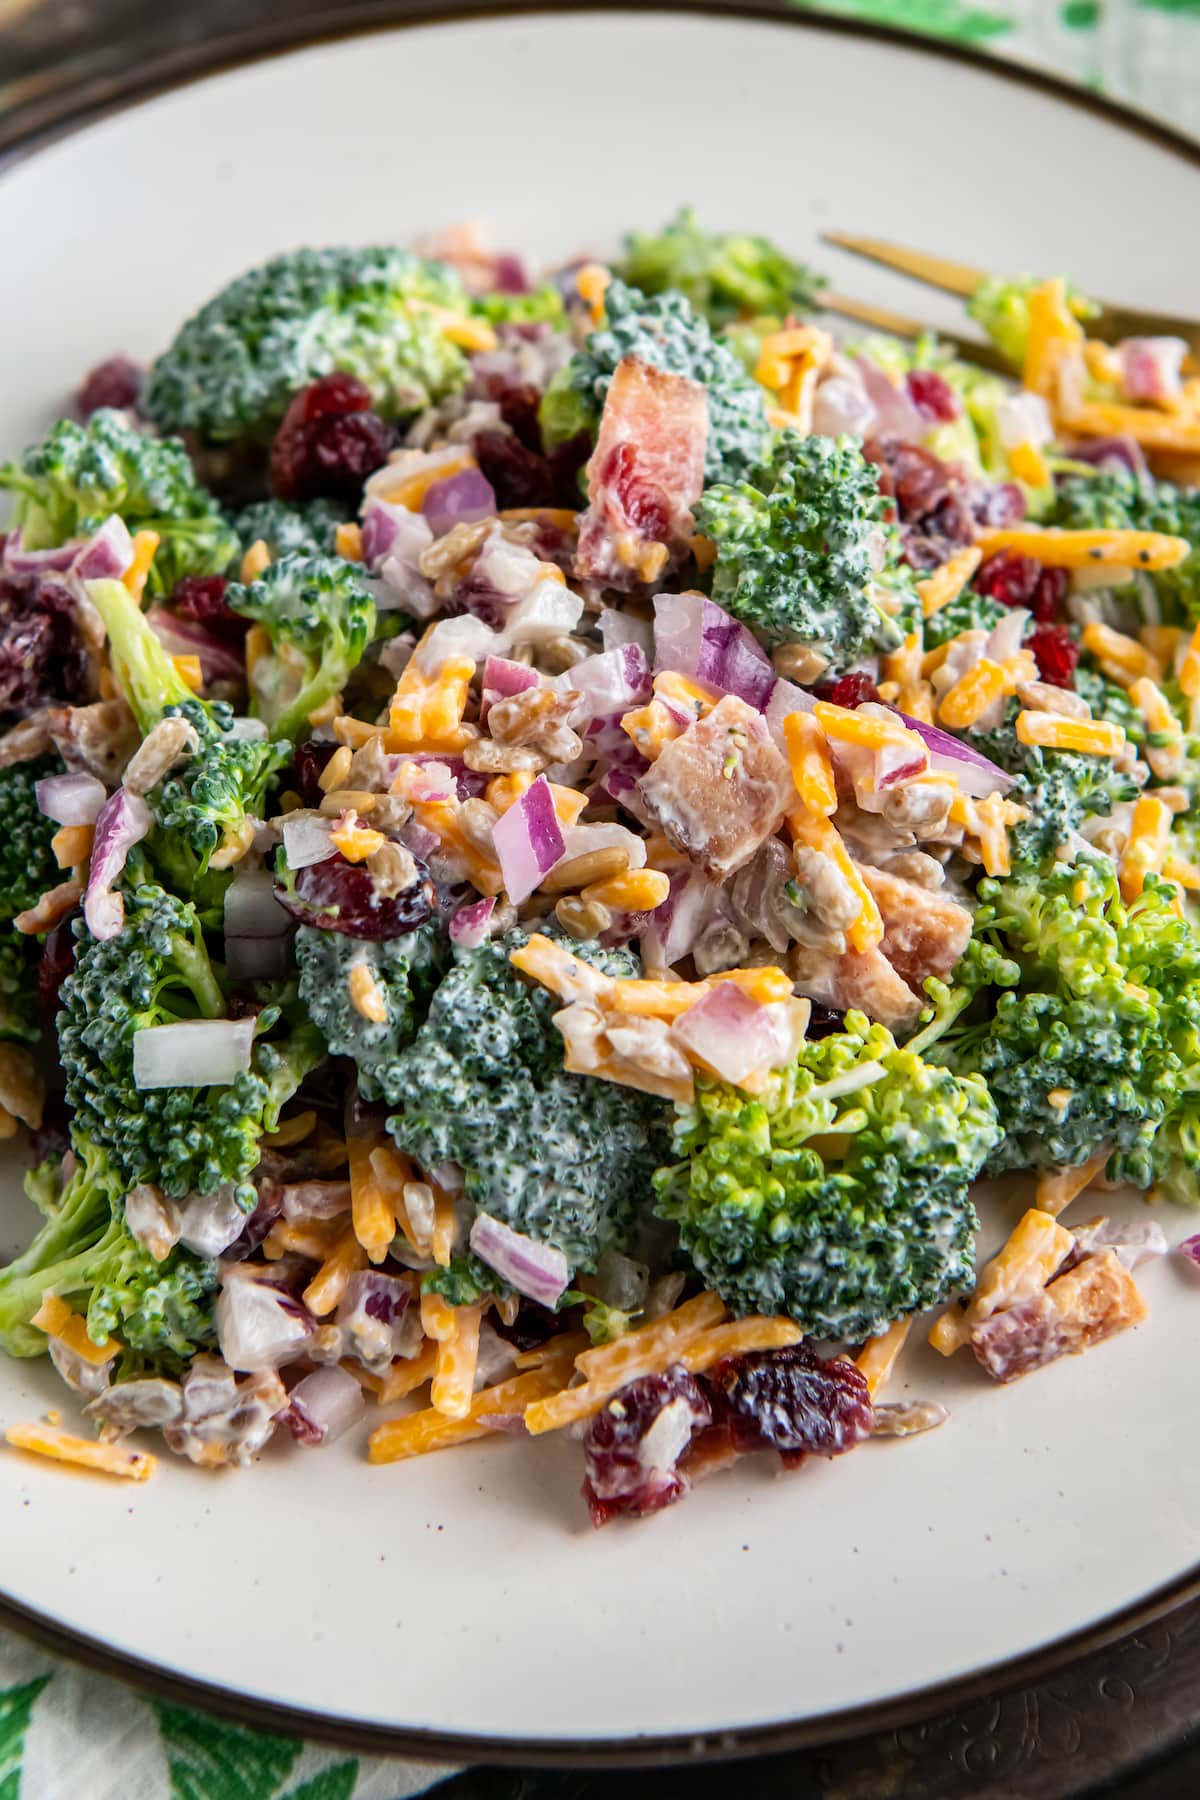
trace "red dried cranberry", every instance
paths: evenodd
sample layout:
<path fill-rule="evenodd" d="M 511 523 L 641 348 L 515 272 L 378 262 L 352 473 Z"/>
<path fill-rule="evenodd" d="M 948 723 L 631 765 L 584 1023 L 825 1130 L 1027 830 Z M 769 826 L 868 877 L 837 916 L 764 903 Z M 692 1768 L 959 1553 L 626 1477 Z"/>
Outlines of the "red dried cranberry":
<path fill-rule="evenodd" d="M 216 636 L 238 642 L 244 639 L 251 621 L 232 610 L 225 599 L 229 582 L 222 576 L 190 576 L 179 579 L 172 592 L 171 605 L 179 615 L 203 626 Z"/>
<path fill-rule="evenodd" d="M 324 796 L 319 778 L 339 746 L 332 743 L 319 743 L 309 740 L 297 746 L 294 753 L 289 776 L 284 785 L 292 787 L 307 807 L 318 808 Z"/>
<path fill-rule="evenodd" d="M 823 1003 L 813 1000 L 810 1004 L 810 1010 L 806 1036 L 812 1040 L 818 1040 L 844 1028 L 844 1013 Z"/>
<path fill-rule="evenodd" d="M 946 378 L 934 370 L 916 369 L 907 374 L 906 384 L 909 397 L 921 415 L 938 424 L 951 422 L 960 416 L 960 407 L 958 399 Z"/>
<path fill-rule="evenodd" d="M 423 863 L 416 859 L 417 877 L 409 888 L 394 896 L 380 896 L 370 872 L 363 864 L 352 864 L 339 855 L 295 872 L 295 894 L 277 883 L 275 893 L 280 902 L 298 921 L 361 939 L 384 940 L 398 938 L 429 919 L 437 899 Z"/>
<path fill-rule="evenodd" d="M 144 381 L 144 372 L 141 366 L 126 355 L 117 354 L 100 363 L 88 373 L 76 396 L 75 409 L 80 419 L 86 421 L 97 411 L 105 408 L 128 410 L 136 407 Z"/>
<path fill-rule="evenodd" d="M 669 498 L 657 484 L 644 478 L 639 471 L 639 455 L 636 445 L 626 440 L 617 444 L 609 454 L 599 472 L 598 480 L 600 485 L 611 488 L 631 525 L 645 537 L 659 541 L 666 541 L 670 530 L 671 510 Z"/>
<path fill-rule="evenodd" d="M 342 372 L 332 372 L 301 389 L 292 399 L 281 423 L 281 429 L 310 422 L 321 417 L 365 412 L 371 408 L 371 395 L 365 384 L 358 377 Z"/>
<path fill-rule="evenodd" d="M 1070 689 L 1074 687 L 1074 673 L 1080 657 L 1080 646 L 1071 637 L 1065 626 L 1052 624 L 1040 624 L 1027 640 L 1025 646 L 1032 654 L 1037 664 L 1040 677 L 1043 681 L 1060 688 Z"/>
<path fill-rule="evenodd" d="M 47 934 L 43 942 L 37 972 L 37 985 L 39 994 L 49 1010 L 57 1009 L 61 984 L 74 967 L 76 942 L 73 927 L 73 921 L 82 915 L 76 908 L 56 923 Z"/>
<path fill-rule="evenodd" d="M 495 491 L 498 510 L 551 506 L 555 503 L 554 477 L 548 459 L 530 449 L 513 434 L 496 429 L 478 433 L 473 441 L 473 447 L 480 469 Z"/>
<path fill-rule="evenodd" d="M 1026 501 L 1022 489 L 1014 481 L 996 484 L 978 483 L 972 489 L 972 510 L 977 525 L 994 528 L 1004 528 L 1020 524 L 1026 516 Z"/>
<path fill-rule="evenodd" d="M 696 1378 L 677 1365 L 664 1374 L 643 1376 L 624 1387 L 589 1422 L 583 1438 L 586 1469 L 583 1491 L 594 1526 L 601 1526 L 619 1514 L 646 1516 L 682 1498 L 690 1483 L 677 1465 L 695 1435 L 712 1424 L 712 1409 Z"/>
<path fill-rule="evenodd" d="M 507 388 L 498 396 L 501 419 L 526 447 L 540 455 L 544 448 L 539 420 L 540 392 L 533 384 L 525 383 Z"/>
<path fill-rule="evenodd" d="M 976 591 L 1010 607 L 1029 607 L 1037 590 L 1042 565 L 1036 559 L 1003 549 L 982 563 L 975 576 L 973 585 Z"/>
<path fill-rule="evenodd" d="M 76 623 L 76 604 L 68 586 L 53 574 L 24 576 L 0 576 L 0 718 L 10 714 L 23 716 L 48 703 L 85 700 L 93 694 L 92 660 L 80 638 Z"/>
<path fill-rule="evenodd" d="M 854 1364 L 844 1358 L 822 1359 L 806 1339 L 795 1346 L 730 1358 L 715 1366 L 706 1377 L 717 1416 L 729 1425 L 734 1447 L 742 1452 L 774 1448 L 792 1460 L 809 1453 L 831 1457 L 849 1450 L 871 1433 L 875 1417 L 866 1380 Z"/>
<path fill-rule="evenodd" d="M 393 428 L 372 411 L 356 411 L 337 414 L 327 413 L 309 421 L 281 427 L 271 447 L 270 476 L 274 493 L 284 501 L 299 502 L 322 497 L 356 503 L 367 478 L 385 462 L 396 438 Z"/>
<path fill-rule="evenodd" d="M 535 1349 L 546 1343 L 560 1328 L 561 1322 L 557 1315 L 533 1302 L 521 1301 L 513 1325 L 508 1325 L 493 1311 L 489 1316 L 490 1322 L 496 1333 L 519 1352 Z"/>
<path fill-rule="evenodd" d="M 864 445 L 864 455 L 881 468 L 880 492 L 895 498 L 901 521 L 907 523 L 919 521 L 945 498 L 951 487 L 950 473 L 946 464 L 921 446 L 892 437 L 869 439 Z"/>
<path fill-rule="evenodd" d="M 879 701 L 878 688 L 873 678 L 867 672 L 855 670 L 843 675 L 828 683 L 821 684 L 814 690 L 820 697 L 837 706 L 848 709 L 855 709 L 865 703 Z"/>
<path fill-rule="evenodd" d="M 1048 623 L 1054 620 L 1064 607 L 1070 586 L 1069 572 L 1061 568 L 1042 567 L 1031 603 L 1034 619 L 1039 623 Z"/>

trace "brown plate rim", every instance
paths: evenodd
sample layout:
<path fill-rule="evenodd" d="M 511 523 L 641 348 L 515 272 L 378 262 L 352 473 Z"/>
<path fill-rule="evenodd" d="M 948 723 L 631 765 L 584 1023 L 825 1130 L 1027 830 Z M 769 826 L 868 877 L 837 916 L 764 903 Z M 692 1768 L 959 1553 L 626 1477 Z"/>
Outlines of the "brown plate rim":
<path fill-rule="evenodd" d="M 556 1767 L 633 1767 L 778 1753 L 905 1727 L 997 1692 L 1038 1680 L 1200 1597 L 1199 1564 L 1129 1606 L 1035 1650 L 906 1695 L 809 1719 L 719 1730 L 595 1739 L 503 1738 L 367 1722 L 295 1707 L 180 1674 L 73 1629 L 0 1590 L 0 1621 L 52 1652 L 175 1704 L 207 1711 L 250 1728 L 383 1756 L 405 1756 L 436 1761 Z M 10 122 L 0 121 L 0 175 L 39 150 L 113 113 L 176 88 L 302 48 L 370 33 L 496 17 L 542 17 L 562 12 L 660 12 L 727 17 L 879 42 L 983 71 L 1003 82 L 1035 90 L 1156 143 L 1200 168 L 1200 140 L 1133 107 L 1077 86 L 1042 68 L 893 26 L 804 10 L 802 0 L 774 5 L 746 0 L 562 0 L 556 5 L 524 0 L 459 5 L 455 0 L 362 0 L 300 19 L 280 20 L 165 54 L 125 74 L 101 73 L 66 91 L 20 107 Z"/>

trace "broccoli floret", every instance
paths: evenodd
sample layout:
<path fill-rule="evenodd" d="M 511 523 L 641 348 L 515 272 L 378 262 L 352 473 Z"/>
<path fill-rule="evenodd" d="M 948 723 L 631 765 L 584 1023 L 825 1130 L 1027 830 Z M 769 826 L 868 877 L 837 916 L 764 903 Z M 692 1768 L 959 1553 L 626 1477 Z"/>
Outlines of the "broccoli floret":
<path fill-rule="evenodd" d="M 147 734 L 163 717 L 183 717 L 197 733 L 199 748 L 147 795 L 157 825 L 150 842 L 151 855 L 173 886 L 199 899 L 207 912 L 217 902 L 224 882 L 207 878 L 217 852 L 239 854 L 256 817 L 261 816 L 272 777 L 290 760 L 290 744 L 246 735 L 236 727 L 232 709 L 225 703 L 200 701 L 190 690 L 122 582 L 96 581 L 87 584 L 88 592 L 107 629 L 114 673 L 142 731 Z"/>
<path fill-rule="evenodd" d="M 271 563 L 261 578 L 248 585 L 232 583 L 225 595 L 230 608 L 260 625 L 271 642 L 271 654 L 257 655 L 248 671 L 255 714 L 265 720 L 273 738 L 295 738 L 308 732 L 308 715 L 341 689 L 361 658 L 375 628 L 376 606 L 357 566 L 337 557 L 288 556 Z"/>
<path fill-rule="evenodd" d="M 60 760 L 52 755 L 0 768 L 0 815 L 5 823 L 0 849 L 0 928 L 9 925 L 18 913 L 33 907 L 42 894 L 64 878 L 51 849 L 51 841 L 58 827 L 37 808 L 36 782 L 62 772 Z"/>
<path fill-rule="evenodd" d="M 44 1010 L 38 987 L 38 947 L 35 940 L 15 931 L 3 930 L 0 934 L 0 1039 L 33 1043 L 41 1036 Z"/>
<path fill-rule="evenodd" d="M 734 1312 L 786 1313 L 815 1335 L 857 1341 L 883 1330 L 892 1320 L 939 1302 L 971 1281 L 976 1215 L 967 1191 L 998 1138 L 995 1110 L 981 1077 L 956 1075 L 897 1045 L 887 1029 L 852 1011 L 842 1031 L 802 1046 L 793 1063 L 773 1076 L 762 1097 L 700 1078 L 693 1103 L 678 1107 L 673 1148 L 683 1160 L 657 1174 L 658 1211 L 679 1225 L 682 1244 L 701 1275 Z"/>
<path fill-rule="evenodd" d="M 475 1305 L 487 1296 L 501 1298 L 512 1292 L 509 1284 L 471 1253 L 453 1256 L 447 1267 L 429 1269 L 421 1277 L 421 1291 L 438 1295 L 453 1307 Z"/>
<path fill-rule="evenodd" d="M 988 276 L 967 301 L 967 311 L 983 328 L 1004 356 L 1019 368 L 1024 363 L 1029 329 L 1029 298 L 1035 288 L 1043 285 L 1044 278 L 1026 274 L 1016 277 Z M 1096 315 L 1099 307 L 1068 282 L 1066 293 L 1068 306 L 1077 319 L 1084 320 Z"/>
<path fill-rule="evenodd" d="M 1162 532 L 1186 538 L 1193 548 L 1181 564 L 1149 575 L 1165 620 L 1178 623 L 1200 620 L 1200 489 L 1182 489 L 1168 482 L 1104 472 L 1088 475 L 1070 475 L 1059 483 L 1048 523 L 1074 529 L 1136 529 Z"/>
<path fill-rule="evenodd" d="M 762 460 L 769 439 L 764 390 L 746 374 L 736 354 L 714 337 L 706 320 L 695 313 L 684 295 L 671 292 L 649 297 L 615 279 L 605 293 L 606 321 L 553 379 L 541 405 L 540 420 L 548 449 L 585 430 L 594 433 L 613 374 L 623 357 L 633 355 L 668 373 L 686 376 L 706 386 L 708 401 L 708 431 L 705 476 L 709 483 L 742 479 Z"/>
<path fill-rule="evenodd" d="M 60 419 L 43 442 L 27 450 L 19 461 L 0 467 L 0 489 L 9 488 L 17 496 L 11 523 L 21 528 L 25 547 L 32 549 L 56 546 L 94 532 L 111 513 L 119 514 L 131 532 L 146 528 L 157 532 L 160 540 L 147 580 L 151 594 L 168 593 L 183 575 L 224 573 L 237 550 L 236 538 L 215 500 L 198 482 L 185 448 L 177 438 L 156 439 L 133 429 L 114 411 L 101 409 L 84 424 Z"/>
<path fill-rule="evenodd" d="M 969 744 L 1016 778 L 1006 797 L 1029 810 L 1029 819 L 1010 828 L 1009 839 L 1013 863 L 1037 865 L 1068 843 L 1088 816 L 1108 816 L 1115 804 L 1136 799 L 1140 790 L 1133 776 L 1116 770 L 1110 758 L 1023 745 L 1016 736 L 1015 721 L 1020 706 L 1010 700 L 1003 724 L 990 731 L 968 731 L 964 735 Z"/>
<path fill-rule="evenodd" d="M 300 504 L 291 504 L 275 499 L 258 502 L 243 509 L 233 517 L 233 526 L 243 552 L 259 541 L 266 542 L 273 561 L 288 556 L 330 556 L 335 553 L 337 529 L 349 516 L 337 503 L 326 498 L 319 498 Z M 235 573 L 241 559 L 239 554 L 233 566 Z"/>
<path fill-rule="evenodd" d="M 624 253 L 616 268 L 623 281 L 651 296 L 670 289 L 683 295 L 717 329 L 737 319 L 813 309 L 826 280 L 789 257 L 766 237 L 739 233 L 712 234 L 701 229 L 693 209 L 685 207 L 660 233 L 632 232 L 624 238 Z"/>
<path fill-rule="evenodd" d="M 924 630 L 924 642 L 927 649 L 931 650 L 939 647 L 964 631 L 980 629 L 990 632 L 1008 610 L 1002 603 L 989 596 L 967 588 L 926 620 Z"/>
<path fill-rule="evenodd" d="M 458 950 L 412 1043 L 390 1064 L 389 1085 L 399 1111 L 388 1122 L 398 1147 L 430 1170 L 449 1160 L 463 1168 L 467 1196 L 477 1208 L 563 1251 L 571 1268 L 592 1268 L 605 1250 L 621 1247 L 639 1202 L 650 1197 L 650 1179 L 662 1146 L 662 1105 L 611 1084 L 564 1072 L 562 1040 L 551 1020 L 558 1003 L 546 990 L 530 985 L 510 966 L 509 953 L 526 939 L 518 930 L 471 950 Z M 572 944 L 575 952 L 610 974 L 632 974 L 636 966 L 628 953 Z"/>
<path fill-rule="evenodd" d="M 995 1099 L 1004 1136 L 989 1160 L 991 1170 L 1080 1164 L 1102 1144 L 1111 1145 L 1109 1176 L 1143 1189 L 1162 1182 L 1195 1204 L 1200 1138 L 1196 1134 L 1196 1071 L 1200 1063 L 1200 939 L 1173 907 L 1174 888 L 1149 877 L 1143 894 L 1126 905 L 1110 858 L 1084 853 L 1073 863 L 1018 870 L 1008 880 L 981 882 L 975 932 L 1018 964 L 1019 984 L 995 999 L 982 1020 L 949 1043 L 955 1068 L 981 1073 Z"/>
<path fill-rule="evenodd" d="M 878 603 L 890 589 L 897 604 L 913 591 L 906 571 L 901 570 L 894 537 L 881 522 L 885 506 L 878 489 L 878 470 L 864 458 L 856 439 L 800 436 L 788 430 L 780 436 L 770 461 L 749 483 L 706 488 L 695 510 L 697 527 L 716 547 L 712 596 L 771 646 L 790 641 L 811 645 L 832 663 L 845 664 L 867 649 L 894 649 L 902 640 L 902 625 Z M 885 563 L 877 567 L 880 543 L 885 546 Z"/>
<path fill-rule="evenodd" d="M 100 942 L 79 927 L 75 968 L 62 985 L 58 1023 L 59 1051 L 76 1128 L 108 1155 L 124 1183 L 156 1182 L 170 1198 L 231 1188 L 240 1204 L 248 1209 L 256 1202 L 249 1176 L 259 1160 L 259 1136 L 275 1126 L 281 1106 L 326 1052 L 315 1027 L 301 1024 L 281 1043 L 258 1041 L 250 1070 L 227 1085 L 139 1090 L 133 1078 L 133 1039 L 139 1029 L 191 1019 L 225 1017 L 227 1003 L 206 949 L 196 909 L 146 882 L 125 893 L 125 925 L 117 936 Z"/>
<path fill-rule="evenodd" d="M 493 325 L 545 323 L 564 330 L 567 322 L 566 311 L 561 292 L 555 285 L 546 284 L 532 291 L 519 293 L 493 292 L 472 299 L 471 309 Z"/>
<path fill-rule="evenodd" d="M 1094 665 L 1094 661 L 1089 652 L 1084 651 L 1082 660 L 1075 673 L 1075 691 L 1090 705 L 1092 717 L 1119 725 L 1133 744 L 1141 744 L 1146 738 L 1146 720 L 1130 698 L 1127 690 L 1104 676 Z"/>
<path fill-rule="evenodd" d="M 279 423 L 293 394 L 319 377 L 337 370 L 358 376 L 369 388 L 375 410 L 388 417 L 408 417 L 464 385 L 468 369 L 464 355 L 445 335 L 436 309 L 467 310 L 467 299 L 457 275 L 447 267 L 389 247 L 306 249 L 281 255 L 233 281 L 187 321 L 152 369 L 142 405 L 160 429 L 195 431 L 207 440 L 268 439 Z"/>
<path fill-rule="evenodd" d="M 77 1161 L 69 1182 L 57 1193 L 58 1180 L 43 1179 L 34 1189 L 47 1220 L 29 1247 L 0 1273 L 0 1343 L 12 1356 L 44 1355 L 48 1338 L 30 1322 L 48 1291 L 86 1311 L 88 1335 L 101 1346 L 117 1334 L 137 1372 L 176 1373 L 198 1350 L 215 1341 L 213 1304 L 217 1283 L 216 1264 L 177 1247 L 160 1263 L 130 1234 L 124 1218 L 125 1187 L 104 1151 L 76 1133 L 74 1147 Z"/>
<path fill-rule="evenodd" d="M 351 1057 L 356 1064 L 359 1090 L 366 1100 L 384 1099 L 394 1105 L 404 1096 L 406 1073 L 396 1075 L 396 1058 L 412 1041 L 449 959 L 448 942 L 440 925 L 432 920 L 397 938 L 380 941 L 355 938 L 342 933 L 301 925 L 295 935 L 300 997 L 332 1053 Z M 379 1023 L 367 1019 L 352 1005 L 348 984 L 352 968 L 366 965 L 386 1006 L 387 1018 Z"/>

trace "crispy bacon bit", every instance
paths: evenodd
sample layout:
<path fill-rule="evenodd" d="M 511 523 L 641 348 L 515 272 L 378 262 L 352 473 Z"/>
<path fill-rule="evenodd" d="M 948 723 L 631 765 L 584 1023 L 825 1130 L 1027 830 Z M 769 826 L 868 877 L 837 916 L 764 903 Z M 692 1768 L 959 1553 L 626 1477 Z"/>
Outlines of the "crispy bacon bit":
<path fill-rule="evenodd" d="M 696 862 L 713 879 L 722 880 L 747 864 L 762 844 L 778 830 L 793 792 L 788 764 L 774 743 L 761 715 L 736 696 L 726 694 L 708 714 L 662 748 L 657 760 L 638 783 L 640 792 L 670 840 Z"/>
<path fill-rule="evenodd" d="M 707 404 L 704 387 L 684 377 L 665 373 L 634 357 L 625 357 L 615 372 L 602 414 L 596 448 L 589 467 L 589 508 L 582 522 L 574 566 L 576 577 L 627 590 L 652 582 L 687 556 L 693 529 L 692 508 L 702 489 L 707 426 Z"/>
<path fill-rule="evenodd" d="M 970 1332 L 970 1345 L 982 1367 L 997 1381 L 1007 1382 L 1068 1354 L 1076 1354 L 1143 1320 L 1148 1315 L 1144 1299 L 1116 1251 L 1111 1249 L 1087 1256 L 1031 1298 L 994 1313 Z"/>
<path fill-rule="evenodd" d="M 877 947 L 863 952 L 848 950 L 834 958 L 798 945 L 792 952 L 792 970 L 798 992 L 839 1013 L 856 1009 L 893 1030 L 913 1024 L 920 1014 L 922 1003 Z"/>
<path fill-rule="evenodd" d="M 864 866 L 860 874 L 876 901 L 885 927 L 880 949 L 895 971 L 920 994 L 925 980 L 932 975 L 947 976 L 963 954 L 971 935 L 971 916 L 966 908 L 913 882 L 883 869 Z"/>

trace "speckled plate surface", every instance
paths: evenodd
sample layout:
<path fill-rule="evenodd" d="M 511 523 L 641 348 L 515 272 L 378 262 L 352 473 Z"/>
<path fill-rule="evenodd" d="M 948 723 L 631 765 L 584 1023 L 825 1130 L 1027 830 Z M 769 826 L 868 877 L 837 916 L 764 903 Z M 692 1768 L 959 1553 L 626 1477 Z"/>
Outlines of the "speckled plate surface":
<path fill-rule="evenodd" d="M 497 1442 L 391 1468 L 365 1467 L 360 1436 L 318 1455 L 276 1446 L 247 1474 L 216 1477 L 167 1460 L 152 1483 L 135 1489 L 8 1454 L 0 1458 L 0 1584 L 9 1616 L 97 1658 L 264 1721 L 466 1756 L 637 1755 L 825 1737 L 922 1707 L 996 1668 L 1188 1592 L 1200 1562 L 1200 1467 L 1188 1431 L 1190 1373 L 1200 1355 L 1200 1296 L 1191 1270 L 1166 1261 L 1145 1273 L 1150 1322 L 1095 1352 L 997 1390 L 972 1366 L 911 1352 L 895 1392 L 942 1399 L 953 1412 L 944 1430 L 778 1479 L 751 1464 L 643 1525 L 591 1534 L 578 1496 L 579 1454 L 569 1442 Z M 499 240 L 548 256 L 608 248 L 626 225 L 655 225 L 686 198 L 709 220 L 767 230 L 869 298 L 914 310 L 913 290 L 817 251 L 824 225 L 895 236 L 1000 268 L 1069 269 L 1085 288 L 1184 310 L 1200 295 L 1200 243 L 1161 230 L 1200 205 L 1200 156 L 1001 70 L 837 28 L 676 12 L 561 9 L 372 34 L 272 58 L 132 107 L 16 163 L 0 182 L 0 450 L 36 437 L 84 368 L 116 347 L 152 354 L 194 305 L 242 267 L 293 244 L 395 238 L 469 215 L 487 215 Z M 0 1361 L 0 1424 L 63 1402 L 46 1365 Z M 0 1249 L 15 1249 L 30 1227 L 15 1169 L 5 1174 Z M 1028 1195 L 991 1207 L 993 1236 Z M 1163 1217 L 1173 1242 L 1188 1228 L 1182 1215 Z"/>

